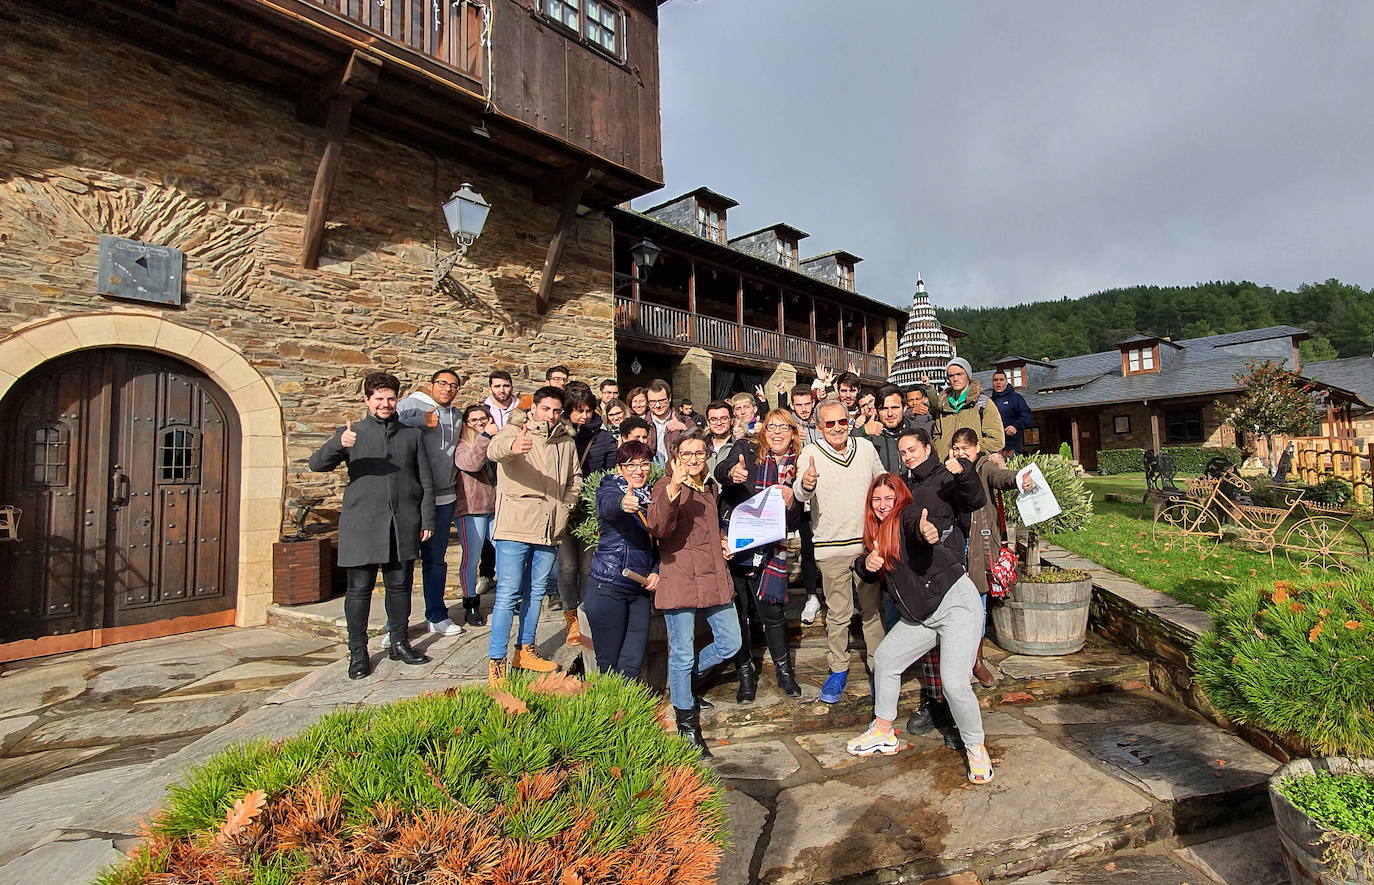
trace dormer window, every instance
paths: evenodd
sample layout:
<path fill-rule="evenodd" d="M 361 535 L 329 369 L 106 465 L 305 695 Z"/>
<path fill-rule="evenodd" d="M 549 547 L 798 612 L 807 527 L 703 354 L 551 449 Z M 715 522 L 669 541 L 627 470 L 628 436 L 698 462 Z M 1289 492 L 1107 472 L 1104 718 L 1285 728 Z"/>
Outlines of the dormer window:
<path fill-rule="evenodd" d="M 837 262 L 837 274 L 838 278 L 837 285 L 841 288 L 851 291 L 855 291 L 854 265 L 841 262 Z"/>
<path fill-rule="evenodd" d="M 1006 373 L 1009 385 L 1013 388 L 1019 389 L 1025 387 L 1024 374 L 1024 366 L 1016 366 L 1006 370 Z"/>
<path fill-rule="evenodd" d="M 542 0 L 542 7 L 546 17 L 567 30 L 577 35 L 584 44 L 609 55 L 619 61 L 624 60 L 624 12 L 616 5 L 605 0 Z"/>
<path fill-rule="evenodd" d="M 725 211 L 717 207 L 703 202 L 698 202 L 697 209 L 697 232 L 700 237 L 720 243 L 726 243 Z"/>
<path fill-rule="evenodd" d="M 1151 345 L 1142 347 L 1128 349 L 1123 351 L 1123 371 L 1126 375 L 1153 372 L 1157 371 L 1159 362 L 1157 345 Z"/>
<path fill-rule="evenodd" d="M 798 245 L 796 240 L 779 235 L 775 241 L 775 259 L 778 264 L 785 267 L 797 269 L 799 260 Z"/>

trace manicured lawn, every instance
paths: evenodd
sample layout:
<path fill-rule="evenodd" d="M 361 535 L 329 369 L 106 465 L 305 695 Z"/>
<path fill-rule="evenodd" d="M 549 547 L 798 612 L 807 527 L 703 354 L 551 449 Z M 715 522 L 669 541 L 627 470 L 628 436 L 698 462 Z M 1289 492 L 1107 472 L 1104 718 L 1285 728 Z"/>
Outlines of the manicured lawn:
<path fill-rule="evenodd" d="M 1146 506 L 1142 520 L 1140 504 L 1103 501 L 1103 492 L 1144 493 L 1143 473 L 1086 479 L 1094 493 L 1095 516 L 1084 530 L 1053 536 L 1053 542 L 1147 586 L 1204 609 L 1231 590 L 1248 584 L 1271 589 L 1275 580 L 1295 580 L 1305 576 L 1289 564 L 1282 551 L 1276 551 L 1274 556 L 1258 553 L 1235 542 L 1223 542 L 1203 551 L 1188 545 L 1157 544 L 1152 537 L 1152 509 Z M 1367 564 L 1360 574 L 1374 584 L 1374 566 Z M 1369 524 L 1356 523 L 1367 539 L 1374 543 Z"/>

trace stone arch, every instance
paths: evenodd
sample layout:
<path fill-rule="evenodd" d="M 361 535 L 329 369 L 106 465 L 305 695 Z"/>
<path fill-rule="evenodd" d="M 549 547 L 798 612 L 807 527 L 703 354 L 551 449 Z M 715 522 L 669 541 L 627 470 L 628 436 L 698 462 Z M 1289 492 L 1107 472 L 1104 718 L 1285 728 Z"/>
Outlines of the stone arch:
<path fill-rule="evenodd" d="M 238 415 L 241 436 L 237 605 L 234 623 L 240 626 L 263 624 L 271 597 L 272 571 L 272 544 L 279 539 L 286 468 L 284 426 L 280 401 L 269 383 L 236 348 L 212 334 L 181 325 L 162 313 L 133 309 L 42 318 L 15 328 L 0 343 L 0 400 L 8 393 L 17 380 L 49 360 L 80 350 L 104 347 L 136 348 L 164 353 L 193 365 L 217 384 L 228 396 Z"/>

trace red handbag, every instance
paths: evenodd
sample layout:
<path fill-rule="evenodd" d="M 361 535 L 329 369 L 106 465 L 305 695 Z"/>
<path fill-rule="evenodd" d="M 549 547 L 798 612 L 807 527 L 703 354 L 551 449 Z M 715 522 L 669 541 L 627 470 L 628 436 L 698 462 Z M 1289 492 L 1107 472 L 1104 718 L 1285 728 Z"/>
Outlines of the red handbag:
<path fill-rule="evenodd" d="M 1018 562 L 1014 549 L 1004 541 L 1000 545 L 995 556 L 989 554 L 989 596 L 993 598 L 1005 598 L 1016 581 L 1018 573 Z M 1006 524 L 1003 497 L 1001 491 L 995 491 L 1001 537 L 1006 538 Z"/>

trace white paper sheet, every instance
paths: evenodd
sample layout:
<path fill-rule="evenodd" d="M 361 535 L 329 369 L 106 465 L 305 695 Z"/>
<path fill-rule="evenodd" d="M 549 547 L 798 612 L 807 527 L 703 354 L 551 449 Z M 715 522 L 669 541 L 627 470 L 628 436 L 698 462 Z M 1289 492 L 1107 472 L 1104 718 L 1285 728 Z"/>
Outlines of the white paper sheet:
<path fill-rule="evenodd" d="M 1017 472 L 1017 487 L 1019 494 L 1016 502 L 1021 524 L 1027 526 L 1034 525 L 1058 515 L 1062 510 L 1038 465 L 1031 463 Z"/>
<path fill-rule="evenodd" d="M 786 535 L 786 509 L 781 487 L 774 484 L 735 507 L 731 515 L 727 535 L 728 551 L 734 553 L 782 540 Z"/>

